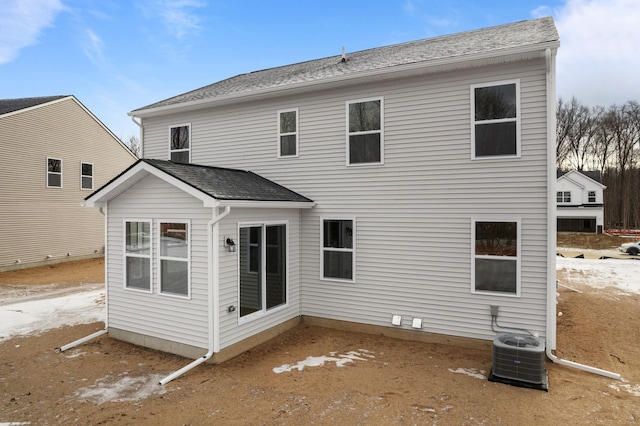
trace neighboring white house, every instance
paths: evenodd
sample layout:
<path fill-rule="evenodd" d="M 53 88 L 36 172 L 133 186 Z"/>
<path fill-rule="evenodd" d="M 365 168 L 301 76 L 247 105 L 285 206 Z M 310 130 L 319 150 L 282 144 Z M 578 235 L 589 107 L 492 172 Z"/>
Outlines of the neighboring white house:
<path fill-rule="evenodd" d="M 86 198 L 87 207 L 107 207 L 108 331 L 112 337 L 185 356 L 223 361 L 301 322 L 420 339 L 494 339 L 490 306 L 499 306 L 501 325 L 528 329 L 546 338 L 547 345 L 555 349 L 555 61 L 559 38 L 552 18 L 545 18 L 367 50 L 239 75 L 130 112 L 142 124 L 143 159 Z"/>
<path fill-rule="evenodd" d="M 602 184 L 601 173 L 597 171 L 572 171 L 567 172 L 558 171 L 556 188 L 557 212 L 557 232 L 579 232 L 602 233 L 604 224 L 604 197 L 603 192 L 606 186 Z"/>
<path fill-rule="evenodd" d="M 135 161 L 136 157 L 88 110 L 73 95 L 0 100 L 0 141 L 3 151 L 0 162 L 0 271 L 81 258 L 103 256 L 105 243 L 104 218 L 100 211 L 83 208 L 82 203 L 85 197 Z"/>

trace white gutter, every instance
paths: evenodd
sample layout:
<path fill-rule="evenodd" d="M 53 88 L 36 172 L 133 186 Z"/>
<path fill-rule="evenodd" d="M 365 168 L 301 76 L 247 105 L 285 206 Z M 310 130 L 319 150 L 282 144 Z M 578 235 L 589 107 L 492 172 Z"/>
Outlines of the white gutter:
<path fill-rule="evenodd" d="M 556 268 L 556 233 L 557 229 L 556 202 L 556 155 L 555 150 L 556 128 L 556 95 L 555 68 L 555 56 L 548 47 L 545 52 L 546 64 L 546 81 L 547 91 L 546 96 L 549 106 L 547 110 L 547 154 L 548 160 L 547 164 L 548 172 L 547 216 L 548 224 L 548 247 L 547 262 L 548 268 L 547 305 L 546 356 L 555 363 L 615 379 L 622 380 L 621 375 L 613 372 L 558 358 L 553 352 L 556 348 L 556 307 L 557 303 L 556 292 L 557 275 Z"/>
<path fill-rule="evenodd" d="M 105 290 L 105 310 L 104 329 L 70 343 L 57 348 L 61 353 L 69 349 L 100 336 L 108 333 L 108 317 L 109 319 L 108 310 L 108 270 L 107 266 L 108 262 L 108 257 L 107 253 L 108 249 L 108 245 L 106 244 L 107 238 L 107 217 L 104 212 L 103 207 L 100 207 L 99 211 L 105 218 L 104 232 L 105 250 L 104 256 Z"/>
<path fill-rule="evenodd" d="M 218 254 L 219 256 L 217 241 L 219 221 L 230 213 L 231 207 L 227 205 L 223 212 L 208 222 L 208 246 L 209 250 L 208 273 L 208 331 L 209 349 L 207 353 L 184 367 L 172 373 L 160 381 L 160 385 L 164 385 L 211 358 L 219 345 L 217 337 L 218 333 L 214 333 L 215 318 L 217 317 L 219 308 L 218 303 L 219 296 L 217 291 L 218 283 Z"/>

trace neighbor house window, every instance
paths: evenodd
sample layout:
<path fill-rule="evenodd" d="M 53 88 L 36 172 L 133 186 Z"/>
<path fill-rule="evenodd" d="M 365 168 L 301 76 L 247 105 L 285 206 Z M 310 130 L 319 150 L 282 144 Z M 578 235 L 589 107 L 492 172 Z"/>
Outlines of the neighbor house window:
<path fill-rule="evenodd" d="M 160 293 L 165 294 L 188 296 L 190 295 L 189 276 L 189 255 L 190 251 L 189 236 L 189 224 L 185 222 L 159 222 L 159 265 Z"/>
<path fill-rule="evenodd" d="M 278 157 L 298 157 L 298 109 L 293 109 L 291 110 L 286 110 L 278 111 Z"/>
<path fill-rule="evenodd" d="M 62 160 L 48 157 L 47 160 L 47 187 L 58 188 L 62 188 Z"/>
<path fill-rule="evenodd" d="M 571 201 L 571 192 L 569 191 L 558 191 L 557 194 L 557 203 L 570 203 Z"/>
<path fill-rule="evenodd" d="M 323 219 L 321 222 L 321 240 L 322 244 L 321 257 L 321 278 L 349 281 L 355 281 L 355 238 L 355 220 L 351 219 Z"/>
<path fill-rule="evenodd" d="M 472 158 L 507 156 L 520 156 L 520 116 L 519 105 L 520 101 L 519 90 L 519 81 L 471 86 L 472 118 Z"/>
<path fill-rule="evenodd" d="M 384 150 L 383 135 L 383 98 L 366 100 L 347 103 L 347 165 L 364 164 L 379 164 L 383 163 L 383 154 Z"/>
<path fill-rule="evenodd" d="M 93 189 L 93 164 L 89 163 L 81 163 L 81 189 L 89 189 L 89 190 Z"/>
<path fill-rule="evenodd" d="M 170 160 L 177 163 L 183 163 L 187 164 L 191 162 L 190 155 L 191 135 L 189 123 L 184 125 L 170 127 Z"/>
<path fill-rule="evenodd" d="M 591 203 L 595 203 L 596 201 L 596 192 L 594 191 L 589 191 L 588 194 L 588 202 Z"/>
<path fill-rule="evenodd" d="M 254 314 L 263 314 L 274 308 L 287 304 L 287 226 L 285 222 L 277 224 L 262 224 L 246 226 L 241 225 L 239 229 L 239 256 L 240 268 L 239 277 L 240 317 L 244 318 Z"/>
<path fill-rule="evenodd" d="M 151 222 L 149 221 L 125 221 L 124 233 L 125 247 L 125 282 L 124 284 L 126 288 L 151 291 Z"/>
<path fill-rule="evenodd" d="M 473 246 L 472 258 L 473 277 L 472 292 L 488 292 L 507 295 L 519 295 L 520 269 L 520 221 L 492 221 L 478 220 L 472 222 Z"/>

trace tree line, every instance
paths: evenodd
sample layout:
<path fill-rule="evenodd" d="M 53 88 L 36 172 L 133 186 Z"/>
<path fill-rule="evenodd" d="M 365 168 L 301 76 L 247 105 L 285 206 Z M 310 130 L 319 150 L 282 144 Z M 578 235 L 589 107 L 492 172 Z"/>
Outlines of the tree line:
<path fill-rule="evenodd" d="M 556 161 L 558 170 L 601 171 L 602 183 L 608 187 L 604 192 L 605 229 L 640 229 L 640 104 L 636 101 L 629 101 L 622 105 L 612 105 L 607 108 L 601 106 L 591 107 L 582 104 L 575 97 L 567 102 L 560 98 L 557 107 L 557 124 Z"/>

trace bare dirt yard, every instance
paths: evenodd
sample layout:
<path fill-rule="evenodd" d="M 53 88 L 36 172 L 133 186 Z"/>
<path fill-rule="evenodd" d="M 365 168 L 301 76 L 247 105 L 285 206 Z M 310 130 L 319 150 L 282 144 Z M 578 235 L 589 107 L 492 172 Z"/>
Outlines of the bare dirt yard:
<path fill-rule="evenodd" d="M 63 328 L 0 342 L 0 421 L 37 425 L 141 425 L 335 425 L 539 425 L 640 424 L 640 296 L 609 288 L 595 289 L 581 283 L 580 274 L 558 270 L 558 282 L 578 291 L 559 286 L 558 357 L 622 374 L 621 381 L 548 362 L 549 392 L 490 382 L 486 379 L 492 364 L 491 341 L 472 348 L 398 340 L 379 335 L 362 334 L 302 325 L 221 365 L 204 364 L 162 387 L 157 380 L 187 364 L 191 360 L 131 345 L 103 336 L 61 353 L 53 349 L 104 328 L 102 322 Z M 102 259 L 19 271 L 0 273 L 0 299 L 3 290 L 24 291 L 27 298 L 45 287 L 46 292 L 104 282 Z M 595 250 L 619 246 L 619 237 L 598 237 L 598 242 L 578 236 L 559 237 L 559 246 Z"/>

